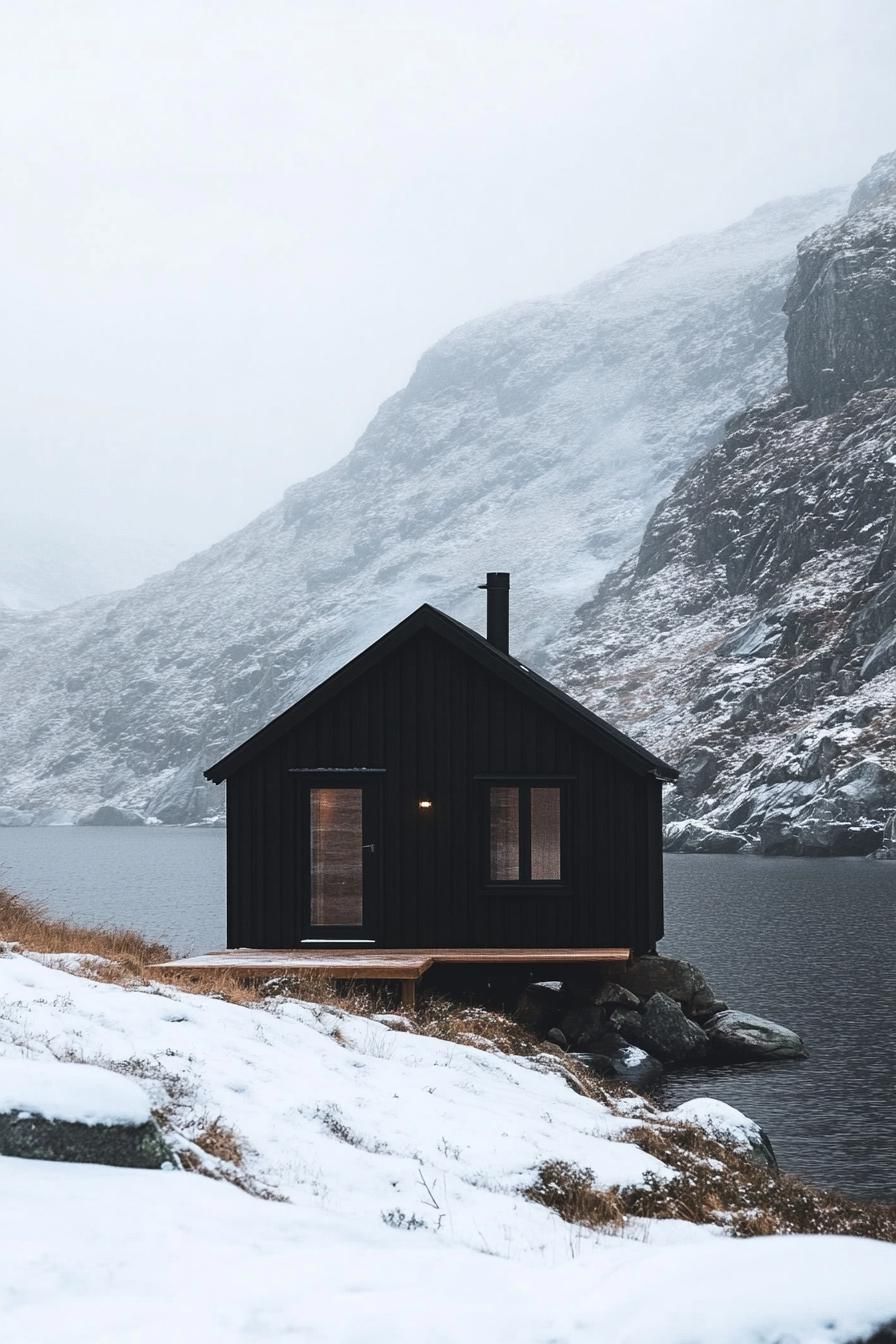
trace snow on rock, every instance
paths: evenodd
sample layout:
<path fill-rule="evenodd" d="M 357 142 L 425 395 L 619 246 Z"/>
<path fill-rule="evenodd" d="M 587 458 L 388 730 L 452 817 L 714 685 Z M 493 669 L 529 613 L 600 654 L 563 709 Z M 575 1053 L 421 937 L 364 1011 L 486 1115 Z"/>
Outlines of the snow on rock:
<path fill-rule="evenodd" d="M 383 404 L 352 452 L 332 469 L 289 490 L 281 502 L 236 534 L 134 590 L 27 618 L 0 612 L 0 822 L 105 816 L 191 823 L 222 814 L 223 794 L 203 781 L 201 770 L 426 599 L 481 629 L 485 608 L 475 586 L 488 569 L 513 570 L 512 638 L 515 651 L 527 660 L 560 631 L 597 582 L 635 546 L 654 507 L 689 462 L 716 439 L 728 415 L 780 384 L 784 371 L 782 303 L 799 238 L 843 213 L 845 191 L 774 202 L 719 233 L 682 239 L 622 264 L 562 297 L 523 304 L 462 326 L 424 354 L 407 386 Z"/>
<path fill-rule="evenodd" d="M 880 846 L 883 828 L 896 806 L 896 473 L 896 155 L 888 155 L 857 190 L 847 219 L 812 234 L 799 248 L 798 270 L 787 299 L 789 389 L 735 417 L 721 442 L 690 465 L 651 519 L 638 551 L 607 578 L 550 651 L 555 668 L 578 698 L 682 766 L 681 780 L 667 798 L 668 847 L 688 851 L 727 852 L 746 847 L 768 854 L 867 854 Z"/>
<path fill-rule="evenodd" d="M 710 1137 L 740 1152 L 755 1165 L 771 1169 L 777 1169 L 777 1160 L 768 1134 L 758 1123 L 724 1102 L 711 1098 L 693 1098 L 670 1111 L 671 1118 L 699 1127 Z"/>
<path fill-rule="evenodd" d="M 748 1146 L 759 1139 L 762 1131 L 758 1123 L 728 1104 L 713 1098 L 702 1097 L 689 1100 L 674 1108 L 670 1115 L 677 1119 L 702 1129 L 711 1136 L 732 1142 L 739 1147 Z"/>
<path fill-rule="evenodd" d="M 17 1112 L 55 1121 L 75 1122 L 90 1125 L 142 1125 L 150 1119 L 150 1103 L 145 1091 L 135 1080 L 92 1065 L 52 1061 L 9 1058 L 0 1055 L 0 1113 Z"/>

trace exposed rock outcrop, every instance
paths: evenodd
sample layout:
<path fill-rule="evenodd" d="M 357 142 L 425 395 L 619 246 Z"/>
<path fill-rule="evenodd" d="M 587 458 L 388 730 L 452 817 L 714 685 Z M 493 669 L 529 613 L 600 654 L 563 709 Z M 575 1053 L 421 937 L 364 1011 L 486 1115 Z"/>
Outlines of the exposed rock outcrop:
<path fill-rule="evenodd" d="M 727 1009 L 704 1022 L 704 1030 L 712 1052 L 716 1057 L 734 1061 L 802 1058 L 807 1052 L 801 1039 L 795 1032 L 778 1024 L 751 1014 Z"/>
<path fill-rule="evenodd" d="M 587 980 L 581 976 L 568 984 L 531 984 L 518 1000 L 515 1017 L 556 1047 L 567 1050 L 597 1073 L 626 1080 L 636 1087 L 652 1087 L 666 1065 L 798 1058 L 807 1052 L 797 1034 L 769 1020 L 728 1008 L 693 963 L 665 956 L 649 955 L 634 959 L 627 967 L 614 969 L 614 979 Z"/>
<path fill-rule="evenodd" d="M 654 514 L 637 554 L 608 578 L 553 652 L 556 666 L 569 672 L 573 693 L 683 767 L 681 782 L 667 797 L 667 844 L 683 852 L 734 852 L 738 847 L 785 855 L 867 854 L 880 846 L 884 827 L 896 805 L 896 153 L 884 157 L 855 192 L 847 219 L 817 232 L 800 245 L 797 273 L 787 297 L 788 388 L 732 420 L 722 441 L 693 463 Z"/>
<path fill-rule="evenodd" d="M 135 1081 L 89 1065 L 13 1059 L 0 1064 L 0 1155 L 21 1158 L 154 1169 L 177 1165 L 174 1155 L 151 1115 L 146 1095 Z"/>
<path fill-rule="evenodd" d="M 619 1032 L 632 1044 L 638 1046 L 663 1061 L 674 1063 L 682 1063 L 698 1061 L 707 1055 L 709 1046 L 707 1035 L 700 1026 L 686 1017 L 680 1005 L 661 992 L 655 992 L 647 1001 L 640 1014 L 631 1013 L 619 1014 L 613 1020 L 619 1022 Z"/>

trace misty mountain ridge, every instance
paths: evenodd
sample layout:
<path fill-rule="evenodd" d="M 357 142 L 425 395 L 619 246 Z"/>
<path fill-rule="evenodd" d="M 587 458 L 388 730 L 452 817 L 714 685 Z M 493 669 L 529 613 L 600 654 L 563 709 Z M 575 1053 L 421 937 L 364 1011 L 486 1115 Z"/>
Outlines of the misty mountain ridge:
<path fill-rule="evenodd" d="M 607 579 L 551 653 L 582 699 L 681 762 L 682 779 L 667 801 L 667 841 L 674 849 L 719 851 L 753 848 L 768 854 L 864 854 L 876 848 L 896 804 L 896 167 L 896 152 L 882 157 L 856 190 L 845 220 L 822 228 L 800 244 L 797 271 L 787 296 L 788 387 L 734 419 L 722 441 L 692 465 L 653 515 L 639 549 Z"/>
<path fill-rule="evenodd" d="M 692 460 L 716 440 L 728 416 L 778 386 L 785 376 L 782 306 L 800 238 L 841 215 L 849 193 L 835 190 L 773 203 L 718 233 L 681 240 L 615 267 L 561 298 L 516 306 L 456 329 L 423 356 L 406 388 L 384 403 L 352 452 L 333 468 L 298 485 L 246 528 L 135 590 L 24 620 L 0 616 L 0 700 L 5 748 L 0 770 L 0 801 L 7 822 L 72 820 L 108 803 L 136 817 L 193 822 L 221 813 L 223 796 L 202 781 L 200 770 L 425 599 L 480 628 L 484 613 L 476 585 L 487 569 L 511 569 L 513 651 L 531 660 L 564 630 L 597 583 L 636 547 L 652 509 Z"/>

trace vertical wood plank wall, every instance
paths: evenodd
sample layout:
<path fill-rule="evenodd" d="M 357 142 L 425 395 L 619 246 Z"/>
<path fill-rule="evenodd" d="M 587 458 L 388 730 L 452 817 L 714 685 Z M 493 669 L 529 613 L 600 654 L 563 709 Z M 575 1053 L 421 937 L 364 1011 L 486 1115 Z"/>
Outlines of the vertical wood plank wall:
<path fill-rule="evenodd" d="M 640 775 L 503 682 L 437 634 L 424 629 L 298 727 L 289 731 L 227 780 L 228 946 L 295 947 L 301 940 L 302 885 L 308 857 L 298 807 L 303 776 L 289 773 L 291 768 L 382 767 L 382 886 L 377 944 L 384 947 L 468 946 L 499 947 L 629 946 L 646 951 L 662 936 L 661 784 L 652 775 Z M 482 868 L 484 818 L 481 774 L 570 776 L 570 882 L 562 889 L 488 890 Z M 416 806 L 422 797 L 433 800 L 429 811 Z"/>

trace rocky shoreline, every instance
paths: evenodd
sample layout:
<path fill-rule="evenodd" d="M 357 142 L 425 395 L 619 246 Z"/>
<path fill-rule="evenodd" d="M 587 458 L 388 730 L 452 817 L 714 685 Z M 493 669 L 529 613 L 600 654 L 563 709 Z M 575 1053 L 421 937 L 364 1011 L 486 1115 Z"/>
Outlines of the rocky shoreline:
<path fill-rule="evenodd" d="M 734 1008 L 718 997 L 698 968 L 687 961 L 660 955 L 646 955 L 607 975 L 596 985 L 593 979 L 535 982 L 525 987 L 515 1008 L 515 1018 L 554 1047 L 568 1053 L 601 1076 L 616 1078 L 638 1088 L 652 1088 L 659 1082 L 666 1067 L 699 1063 L 712 1065 L 803 1058 L 808 1053 L 801 1038 L 788 1027 Z"/>

